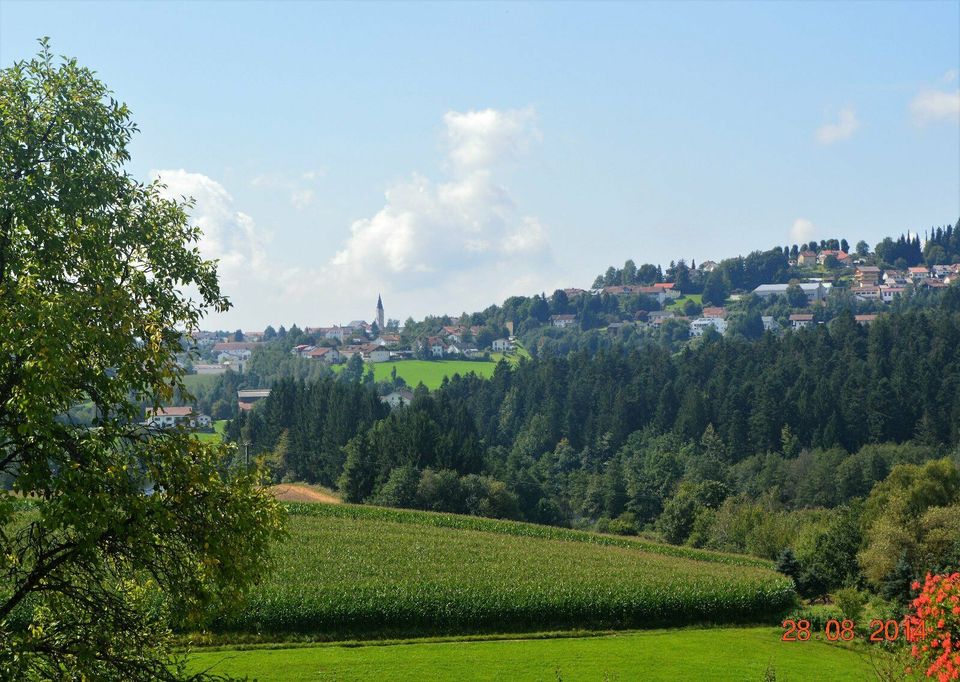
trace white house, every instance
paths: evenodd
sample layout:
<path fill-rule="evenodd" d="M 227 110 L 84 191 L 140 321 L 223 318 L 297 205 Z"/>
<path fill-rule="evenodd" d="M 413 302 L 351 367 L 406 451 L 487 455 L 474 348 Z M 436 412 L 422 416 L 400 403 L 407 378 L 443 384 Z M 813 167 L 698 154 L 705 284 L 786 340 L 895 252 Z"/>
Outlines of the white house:
<path fill-rule="evenodd" d="M 773 316 L 761 316 L 761 318 L 765 332 L 775 332 L 780 329 L 780 325 Z"/>
<path fill-rule="evenodd" d="M 693 337 L 700 337 L 711 327 L 715 329 L 719 334 L 724 334 L 727 328 L 727 323 L 725 319 L 718 317 L 701 317 L 690 322 L 690 335 Z"/>
<path fill-rule="evenodd" d="M 407 389 L 401 389 L 380 397 L 381 402 L 388 404 L 393 409 L 403 405 L 409 405 L 414 396 L 413 392 Z"/>
<path fill-rule="evenodd" d="M 368 356 L 370 361 L 375 363 L 386 362 L 390 360 L 390 351 L 382 347 L 377 348 L 369 351 Z"/>
<path fill-rule="evenodd" d="M 492 350 L 495 352 L 505 352 L 511 350 L 513 346 L 512 342 L 506 338 L 500 338 L 502 339 L 497 339 L 492 342 Z"/>
<path fill-rule="evenodd" d="M 808 327 L 813 324 L 813 314 L 792 314 L 789 318 L 792 329 L 796 330 Z"/>
<path fill-rule="evenodd" d="M 552 315 L 550 319 L 552 326 L 559 328 L 564 328 L 572 326 L 576 324 L 576 315 L 570 314 L 564 314 L 560 315 Z"/>
<path fill-rule="evenodd" d="M 814 282 L 797 284 L 807 298 L 808 304 L 812 304 L 821 302 L 825 300 L 829 294 L 832 287 L 831 283 Z M 789 284 L 762 284 L 751 292 L 761 298 L 765 299 L 773 295 L 786 296 Z"/>
<path fill-rule="evenodd" d="M 339 362 L 340 358 L 339 350 L 329 347 L 314 347 L 305 353 L 304 357 L 315 360 L 320 360 L 324 362 L 333 364 Z"/>
<path fill-rule="evenodd" d="M 163 428 L 171 428 L 180 426 L 194 428 L 209 428 L 211 424 L 211 418 L 207 415 L 196 413 L 191 405 L 181 407 L 161 407 L 157 409 L 147 408 L 146 413 L 145 425 Z"/>

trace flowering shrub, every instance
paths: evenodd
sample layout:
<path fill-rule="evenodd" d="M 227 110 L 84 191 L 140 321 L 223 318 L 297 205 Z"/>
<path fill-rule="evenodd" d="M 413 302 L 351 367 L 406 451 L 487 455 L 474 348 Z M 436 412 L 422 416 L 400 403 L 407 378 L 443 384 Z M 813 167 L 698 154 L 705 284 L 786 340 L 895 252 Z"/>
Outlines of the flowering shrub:
<path fill-rule="evenodd" d="M 912 603 L 914 611 L 910 618 L 912 629 L 916 636 L 912 637 L 911 654 L 921 666 L 927 677 L 943 682 L 960 679 L 960 571 L 947 575 L 927 575 L 920 594 Z M 913 582 L 912 589 L 921 589 L 920 582 Z"/>

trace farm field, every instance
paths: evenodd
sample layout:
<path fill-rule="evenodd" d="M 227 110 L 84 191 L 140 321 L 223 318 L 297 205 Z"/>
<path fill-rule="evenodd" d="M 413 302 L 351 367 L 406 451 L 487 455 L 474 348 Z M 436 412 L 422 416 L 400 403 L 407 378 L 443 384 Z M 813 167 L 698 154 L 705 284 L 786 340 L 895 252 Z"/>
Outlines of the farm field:
<path fill-rule="evenodd" d="M 212 621 L 210 630 L 236 639 L 255 634 L 261 641 L 303 635 L 318 639 L 535 631 L 576 627 L 589 629 L 634 628 L 689 624 L 772 623 L 793 603 L 792 582 L 772 570 L 767 562 L 746 557 L 685 549 L 625 538 L 473 517 L 349 505 L 289 504 L 288 539 L 278 550 L 276 567 L 239 610 Z"/>
<path fill-rule="evenodd" d="M 197 374 L 191 374 L 183 376 L 184 385 L 190 392 L 196 395 L 200 392 L 209 392 L 216 384 L 220 377 L 219 375 Z"/>
<path fill-rule="evenodd" d="M 194 437 L 203 442 L 214 442 L 218 443 L 222 441 L 225 428 L 226 428 L 227 420 L 218 420 L 213 423 L 214 429 L 214 433 L 199 432 L 195 433 Z"/>
<path fill-rule="evenodd" d="M 404 360 L 396 362 L 373 363 L 375 380 L 380 381 L 387 381 L 391 379 L 392 368 L 396 367 L 397 375 L 405 380 L 408 386 L 414 388 L 421 382 L 430 390 L 438 388 L 441 384 L 444 377 L 451 377 L 456 374 L 465 375 L 472 372 L 483 378 L 491 377 L 496 366 L 496 362 L 489 362 L 454 360 L 439 360 L 435 361 L 415 360 Z M 337 365 L 333 367 L 335 372 L 342 371 L 343 365 Z"/>
<path fill-rule="evenodd" d="M 432 642 L 358 646 L 326 645 L 295 648 L 203 651 L 190 656 L 190 670 L 244 676 L 264 682 L 334 680 L 342 681 L 441 680 L 499 680 L 522 681 L 591 680 L 763 680 L 768 668 L 775 673 L 777 680 L 863 680 L 875 677 L 865 651 L 819 641 L 785 643 L 780 641 L 781 629 L 766 627 L 657 630 L 575 638 Z"/>

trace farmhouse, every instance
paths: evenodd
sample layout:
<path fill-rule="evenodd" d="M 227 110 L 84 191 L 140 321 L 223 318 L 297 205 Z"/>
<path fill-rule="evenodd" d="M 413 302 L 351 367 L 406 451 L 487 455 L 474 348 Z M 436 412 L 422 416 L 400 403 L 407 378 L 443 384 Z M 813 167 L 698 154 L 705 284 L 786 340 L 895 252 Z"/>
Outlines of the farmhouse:
<path fill-rule="evenodd" d="M 808 327 L 813 323 L 813 314 L 791 314 L 789 318 L 792 329 L 796 330 Z"/>
<path fill-rule="evenodd" d="M 194 428 L 198 427 L 207 428 L 211 425 L 211 418 L 207 415 L 196 413 L 191 405 L 181 407 L 162 407 L 155 409 L 149 407 L 146 411 L 145 425 L 162 428 L 187 427 Z"/>
<path fill-rule="evenodd" d="M 254 403 L 270 395 L 271 389 L 266 388 L 264 389 L 241 389 L 237 391 L 238 401 L 238 408 L 242 411 L 247 411 L 251 409 Z"/>
<path fill-rule="evenodd" d="M 336 348 L 328 347 L 313 347 L 305 353 L 304 357 L 315 360 L 320 360 L 324 362 L 333 364 L 339 362 L 340 358 L 340 353 Z"/>
<path fill-rule="evenodd" d="M 413 392 L 407 389 L 401 389 L 380 397 L 381 402 L 388 404 L 392 410 L 403 405 L 409 405 L 414 396 Z"/>
<path fill-rule="evenodd" d="M 799 254 L 797 261 L 799 265 L 803 266 L 814 265 L 817 261 L 817 253 L 814 251 L 804 251 Z"/>

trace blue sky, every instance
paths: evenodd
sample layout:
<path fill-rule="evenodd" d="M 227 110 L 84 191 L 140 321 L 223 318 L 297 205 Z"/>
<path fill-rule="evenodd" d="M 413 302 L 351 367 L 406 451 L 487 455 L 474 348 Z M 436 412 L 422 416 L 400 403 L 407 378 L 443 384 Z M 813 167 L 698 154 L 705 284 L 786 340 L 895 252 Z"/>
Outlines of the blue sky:
<path fill-rule="evenodd" d="M 207 230 L 204 252 L 221 259 L 223 284 L 236 306 L 208 326 L 262 328 L 266 323 L 310 325 L 371 318 L 377 293 L 382 291 L 388 318 L 480 309 L 507 296 L 588 284 L 610 264 L 725 257 L 775 245 L 837 236 L 876 243 L 881 237 L 956 221 L 960 215 L 960 2 L 522 4 L 37 2 L 0 2 L 0 66 L 32 55 L 39 35 L 50 35 L 54 49 L 91 67 L 132 109 L 142 132 L 133 143 L 131 171 L 143 178 L 160 173 L 172 192 L 196 197 L 195 217 Z"/>

